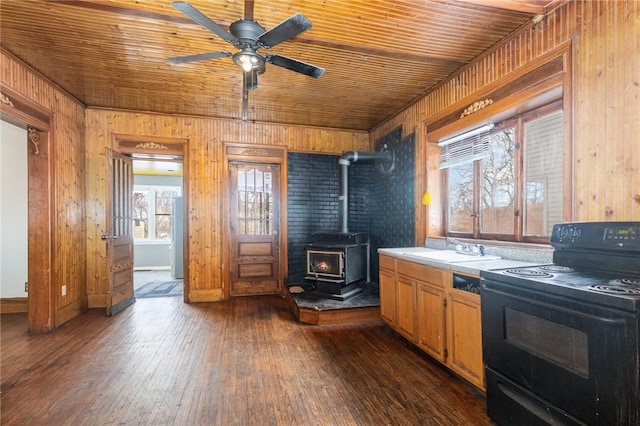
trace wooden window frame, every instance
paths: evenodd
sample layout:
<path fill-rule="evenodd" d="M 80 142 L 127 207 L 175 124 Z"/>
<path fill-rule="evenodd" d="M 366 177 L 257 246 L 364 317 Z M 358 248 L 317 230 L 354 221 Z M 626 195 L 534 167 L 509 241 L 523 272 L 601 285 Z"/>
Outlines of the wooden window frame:
<path fill-rule="evenodd" d="M 481 168 L 481 160 L 473 160 L 473 228 L 471 233 L 449 231 L 449 212 L 450 201 L 448 196 L 449 192 L 449 169 L 442 169 L 443 194 L 446 194 L 443 205 L 444 209 L 443 214 L 445 235 L 449 237 L 489 240 L 509 241 L 527 243 L 549 243 L 550 236 L 540 237 L 523 235 L 524 229 L 524 209 L 526 153 L 526 145 L 524 139 L 524 124 L 533 119 L 547 115 L 562 109 L 564 115 L 562 120 L 566 123 L 567 116 L 562 98 L 547 104 L 506 119 L 500 122 L 490 133 L 494 133 L 510 127 L 514 127 L 516 138 L 516 148 L 514 153 L 515 175 L 514 200 L 514 213 L 515 217 L 513 233 L 509 234 L 481 233 L 480 226 Z M 571 184 L 566 182 L 567 173 L 563 170 L 563 199 L 570 200 Z M 568 142 L 565 130 L 566 124 L 563 127 L 563 152 L 567 151 Z"/>

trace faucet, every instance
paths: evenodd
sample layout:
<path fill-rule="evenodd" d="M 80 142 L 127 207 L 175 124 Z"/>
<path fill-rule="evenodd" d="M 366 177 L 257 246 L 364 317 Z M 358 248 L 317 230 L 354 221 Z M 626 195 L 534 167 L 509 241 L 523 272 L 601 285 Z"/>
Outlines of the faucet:
<path fill-rule="evenodd" d="M 482 245 L 466 243 L 451 237 L 446 237 L 446 242 L 449 243 L 455 244 L 455 249 L 457 253 L 480 256 L 484 256 L 485 252 L 485 248 Z"/>

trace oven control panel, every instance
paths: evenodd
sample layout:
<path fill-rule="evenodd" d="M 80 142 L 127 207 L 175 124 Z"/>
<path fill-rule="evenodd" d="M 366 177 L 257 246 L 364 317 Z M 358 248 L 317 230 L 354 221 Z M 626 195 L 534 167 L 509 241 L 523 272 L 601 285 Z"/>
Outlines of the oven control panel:
<path fill-rule="evenodd" d="M 604 240 L 607 241 L 616 243 L 617 242 L 632 242 L 637 241 L 640 237 L 638 228 L 634 227 L 613 227 L 609 228 L 606 228 L 604 235 Z"/>
<path fill-rule="evenodd" d="M 580 223 L 567 223 L 554 225 L 551 240 L 551 245 L 557 248 L 566 247 L 632 251 L 640 253 L 640 222 L 584 222 Z"/>

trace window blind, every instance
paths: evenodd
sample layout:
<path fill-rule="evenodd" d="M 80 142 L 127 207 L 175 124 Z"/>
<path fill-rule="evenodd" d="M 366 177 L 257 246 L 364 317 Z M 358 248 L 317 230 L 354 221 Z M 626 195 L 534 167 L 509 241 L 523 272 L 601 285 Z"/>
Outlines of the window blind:
<path fill-rule="evenodd" d="M 440 161 L 439 168 L 443 169 L 470 162 L 480 159 L 488 157 L 490 148 L 490 139 L 489 137 L 490 131 L 494 126 L 492 123 L 451 138 L 446 139 L 439 141 L 440 153 Z"/>

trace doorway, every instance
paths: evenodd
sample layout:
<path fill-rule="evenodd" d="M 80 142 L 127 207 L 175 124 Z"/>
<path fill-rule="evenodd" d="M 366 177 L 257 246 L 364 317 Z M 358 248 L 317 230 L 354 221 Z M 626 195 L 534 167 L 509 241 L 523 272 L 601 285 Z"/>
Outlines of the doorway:
<path fill-rule="evenodd" d="M 182 226 L 184 222 L 183 207 L 183 163 L 181 158 L 166 160 L 133 158 L 133 199 L 134 271 L 134 293 L 135 299 L 184 296 L 184 234 Z"/>
<path fill-rule="evenodd" d="M 151 297 L 162 297 L 182 294 L 184 303 L 189 303 L 188 236 L 188 167 L 188 139 L 119 134 L 113 134 L 117 151 L 130 156 L 132 160 L 133 222 L 133 292 L 135 298 L 144 298 L 145 294 Z M 155 283 L 143 289 L 141 287 L 149 283 Z"/>
<path fill-rule="evenodd" d="M 0 124 L 0 194 L 0 269 L 0 281 L 1 313 L 10 313 L 27 312 L 28 308 L 28 196 L 27 131 L 26 126 L 12 123 L 1 119 Z"/>
<path fill-rule="evenodd" d="M 52 266 L 55 262 L 55 254 L 52 248 L 56 242 L 51 235 L 52 225 L 53 197 L 51 193 L 51 183 L 55 178 L 55 172 L 52 165 L 51 146 L 49 130 L 51 126 L 51 113 L 3 84 L 1 84 L 3 102 L 0 103 L 0 119 L 19 127 L 27 129 L 27 187 L 28 225 L 27 264 L 29 289 L 27 301 L 28 332 L 33 333 L 43 333 L 51 331 L 59 325 L 59 321 L 64 322 L 64 316 L 57 311 L 56 288 L 55 277 L 51 275 Z"/>

